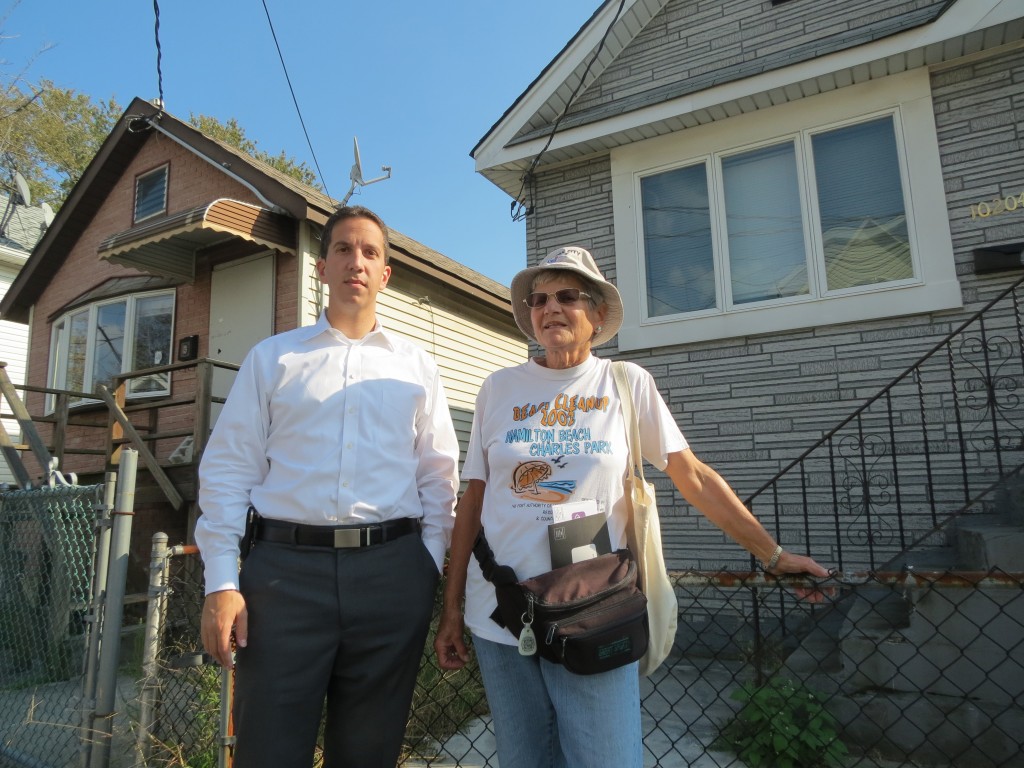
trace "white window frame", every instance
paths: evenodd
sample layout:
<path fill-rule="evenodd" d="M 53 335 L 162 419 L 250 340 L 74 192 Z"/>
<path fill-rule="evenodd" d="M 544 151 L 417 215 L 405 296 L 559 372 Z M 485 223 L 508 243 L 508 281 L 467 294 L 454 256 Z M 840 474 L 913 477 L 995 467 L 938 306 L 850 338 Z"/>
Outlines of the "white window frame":
<path fill-rule="evenodd" d="M 135 351 L 137 312 L 136 308 L 138 301 L 154 297 L 169 296 L 171 300 L 170 341 L 167 363 L 171 362 L 176 305 L 176 293 L 173 289 L 130 294 L 107 298 L 74 308 L 54 319 L 52 325 L 47 378 L 48 386 L 57 389 L 66 389 L 68 338 L 69 324 L 72 317 L 84 312 L 88 313 L 88 324 L 83 383 L 81 389 L 75 391 L 92 392 L 94 384 L 92 379 L 95 357 L 95 341 L 98 312 L 102 307 L 125 302 L 125 343 L 122 352 L 122 373 L 130 372 Z M 130 399 L 170 396 L 170 376 L 167 376 L 167 385 L 164 389 L 144 392 L 131 392 L 129 387 L 125 396 Z M 84 398 L 72 401 L 72 408 L 98 402 L 100 398 Z M 52 412 L 56 404 L 56 395 L 47 395 L 46 412 Z"/>
<path fill-rule="evenodd" d="M 962 307 L 962 299 L 954 261 L 928 75 L 923 69 L 853 86 L 611 150 L 612 183 L 618 286 L 625 300 L 624 322 L 618 337 L 620 350 L 642 349 L 897 316 Z M 915 278 L 830 292 L 818 288 L 809 295 L 725 308 L 724 284 L 729 270 L 720 270 L 720 243 L 724 233 L 724 206 L 719 165 L 715 158 L 772 144 L 797 136 L 809 139 L 812 134 L 893 114 Z M 640 181 L 644 176 L 707 161 L 712 212 L 712 232 L 719 303 L 717 309 L 669 316 L 648 317 Z M 805 237 L 813 250 L 821 247 L 817 221 L 808 216 L 807 194 L 813 194 L 813 168 L 801 176 L 804 191 Z M 823 280 L 815 264 L 808 281 Z M 797 148 L 798 164 L 810 156 Z"/>
<path fill-rule="evenodd" d="M 169 181 L 169 164 L 165 164 L 137 176 L 135 180 L 133 211 L 133 223 L 139 223 L 155 217 L 166 214 L 167 208 L 167 200 Z M 139 202 L 139 186 L 141 182 L 157 174 L 163 174 L 162 206 L 157 210 L 147 215 L 140 217 L 138 212 Z"/>

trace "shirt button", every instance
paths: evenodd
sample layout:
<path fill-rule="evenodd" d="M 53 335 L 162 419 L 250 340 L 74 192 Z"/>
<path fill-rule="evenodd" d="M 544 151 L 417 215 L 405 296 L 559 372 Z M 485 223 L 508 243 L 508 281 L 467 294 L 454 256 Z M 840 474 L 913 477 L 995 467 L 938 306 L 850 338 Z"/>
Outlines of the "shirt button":
<path fill-rule="evenodd" d="M 341 486 L 347 488 L 349 484 L 348 481 L 343 481 Z"/>
<path fill-rule="evenodd" d="M 353 449 L 353 445 L 351 442 L 346 444 L 346 449 L 349 450 Z"/>

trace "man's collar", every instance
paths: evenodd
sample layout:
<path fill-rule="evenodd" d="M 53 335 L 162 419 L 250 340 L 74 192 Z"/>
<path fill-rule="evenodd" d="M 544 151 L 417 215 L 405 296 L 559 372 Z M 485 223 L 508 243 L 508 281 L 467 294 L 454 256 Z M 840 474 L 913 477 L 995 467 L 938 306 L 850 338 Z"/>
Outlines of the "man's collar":
<path fill-rule="evenodd" d="M 383 327 L 379 318 L 375 318 L 375 324 L 372 330 L 360 339 L 350 339 L 341 332 L 331 326 L 324 310 L 315 324 L 302 328 L 305 332 L 302 336 L 303 340 L 310 340 L 323 333 L 328 333 L 336 337 L 340 337 L 353 344 L 372 344 L 378 346 L 383 346 L 393 351 L 394 345 L 390 336 Z"/>

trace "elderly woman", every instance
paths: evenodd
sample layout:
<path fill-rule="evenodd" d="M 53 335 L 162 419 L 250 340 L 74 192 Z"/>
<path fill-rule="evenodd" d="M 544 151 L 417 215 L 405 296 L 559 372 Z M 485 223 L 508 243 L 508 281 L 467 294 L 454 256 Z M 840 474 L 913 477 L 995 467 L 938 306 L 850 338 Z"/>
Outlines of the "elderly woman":
<path fill-rule="evenodd" d="M 580 676 L 537 656 L 520 655 L 516 637 L 490 618 L 496 606 L 495 592 L 470 554 L 482 526 L 497 562 L 512 567 L 520 579 L 552 570 L 547 528 L 553 521 L 552 505 L 570 501 L 591 504 L 606 518 L 613 549 L 624 547 L 628 510 L 624 490 L 628 456 L 625 426 L 609 360 L 594 358 L 590 348 L 612 339 L 622 322 L 622 303 L 617 289 L 603 278 L 588 250 L 566 246 L 551 252 L 541 265 L 518 272 L 511 285 L 513 310 L 518 326 L 543 349 L 543 355 L 491 375 L 480 389 L 463 476 L 469 483 L 458 505 L 441 621 L 434 645 L 441 669 L 458 669 L 469 659 L 462 631 L 469 625 L 495 727 L 499 762 L 502 768 L 578 768 L 595 765 L 641 768 L 643 760 L 637 662 L 595 675 Z M 805 573 L 825 578 L 827 571 L 810 558 L 783 551 L 715 471 L 700 461 L 689 448 L 648 372 L 630 363 L 627 373 L 640 426 L 642 457 L 667 473 L 686 500 L 776 574 Z"/>

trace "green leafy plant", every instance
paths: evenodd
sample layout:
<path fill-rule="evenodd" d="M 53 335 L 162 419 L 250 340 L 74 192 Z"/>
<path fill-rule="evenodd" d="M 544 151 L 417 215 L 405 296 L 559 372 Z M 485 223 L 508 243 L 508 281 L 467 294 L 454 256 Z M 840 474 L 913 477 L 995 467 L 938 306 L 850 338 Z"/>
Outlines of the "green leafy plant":
<path fill-rule="evenodd" d="M 840 765 L 849 751 L 839 737 L 837 722 L 811 690 L 789 679 L 774 678 L 760 687 L 747 682 L 731 694 L 731 698 L 744 703 L 735 718 L 725 726 L 715 744 L 717 748 L 730 750 L 752 768 L 767 766 L 771 768 L 815 768 Z"/>

